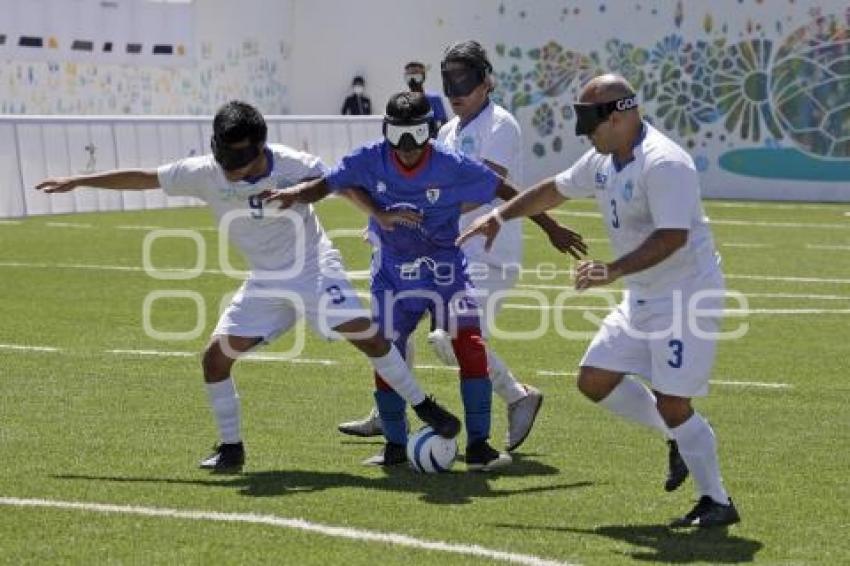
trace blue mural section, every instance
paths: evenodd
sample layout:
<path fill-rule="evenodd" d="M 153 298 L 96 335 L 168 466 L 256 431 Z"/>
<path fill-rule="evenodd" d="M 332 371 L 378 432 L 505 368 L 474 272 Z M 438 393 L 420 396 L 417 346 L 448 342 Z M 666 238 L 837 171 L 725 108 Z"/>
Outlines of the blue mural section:
<path fill-rule="evenodd" d="M 705 171 L 713 162 L 701 148 L 718 144 L 724 147 L 715 164 L 726 171 L 757 178 L 850 182 L 850 8 L 839 14 L 824 14 L 812 9 L 809 21 L 787 33 L 781 20 L 770 31 L 748 21 L 745 36 L 732 39 L 725 24 L 716 29 L 712 15 L 703 16 L 701 37 L 686 40 L 682 33 L 672 33 L 642 46 L 614 38 L 606 40 L 603 50 L 583 53 L 553 41 L 532 49 L 497 44 L 497 100 L 513 112 L 525 108 L 532 113 L 533 154 L 540 158 L 563 150 L 566 137 L 574 131 L 572 104 L 583 82 L 602 72 L 616 72 L 627 78 L 638 92 L 645 118 L 678 138 L 694 154 L 698 168 Z M 680 27 L 686 9 L 680 0 L 672 12 L 675 27 Z"/>

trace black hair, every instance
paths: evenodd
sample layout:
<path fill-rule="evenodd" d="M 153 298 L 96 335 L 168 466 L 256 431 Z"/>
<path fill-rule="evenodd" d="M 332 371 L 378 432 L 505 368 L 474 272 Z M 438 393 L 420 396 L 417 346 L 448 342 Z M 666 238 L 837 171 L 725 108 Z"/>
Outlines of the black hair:
<path fill-rule="evenodd" d="M 486 74 L 492 72 L 493 68 L 487 56 L 486 50 L 480 43 L 474 40 L 466 40 L 468 41 L 457 42 L 448 47 L 444 54 L 443 63 L 454 62 L 460 62 L 482 71 Z"/>
<path fill-rule="evenodd" d="M 213 121 L 213 130 L 214 136 L 220 143 L 229 144 L 237 143 L 247 138 L 253 144 L 266 142 L 267 132 L 267 125 L 261 113 L 255 108 L 249 104 L 238 100 L 228 102 L 218 109 Z"/>
<path fill-rule="evenodd" d="M 410 61 L 405 65 L 404 69 L 406 70 L 412 67 L 420 67 L 424 69 L 426 68 L 425 64 L 421 62 L 417 61 Z"/>
<path fill-rule="evenodd" d="M 358 85 L 365 86 L 365 81 L 363 77 L 358 75 L 353 78 L 352 82 L 352 86 L 354 85 Z"/>
<path fill-rule="evenodd" d="M 426 96 L 420 92 L 400 92 L 391 96 L 386 106 L 386 117 L 392 121 L 397 123 L 404 124 L 414 123 L 427 117 L 431 110 L 430 104 Z"/>

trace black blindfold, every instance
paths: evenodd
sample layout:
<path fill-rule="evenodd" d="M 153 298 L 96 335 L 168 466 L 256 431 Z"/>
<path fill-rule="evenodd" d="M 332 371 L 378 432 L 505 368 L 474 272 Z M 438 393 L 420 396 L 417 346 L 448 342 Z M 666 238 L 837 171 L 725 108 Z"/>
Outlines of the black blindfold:
<path fill-rule="evenodd" d="M 580 103 L 576 103 L 573 105 L 576 115 L 576 135 L 581 136 L 591 135 L 602 122 L 606 121 L 613 112 L 630 110 L 638 107 L 636 94 L 608 102 L 596 104 Z"/>
<path fill-rule="evenodd" d="M 256 159 L 259 155 L 261 151 L 257 144 L 251 144 L 247 146 L 239 148 L 233 148 L 222 142 L 214 136 L 211 139 L 211 148 L 216 162 L 226 171 L 231 171 L 243 168 Z"/>

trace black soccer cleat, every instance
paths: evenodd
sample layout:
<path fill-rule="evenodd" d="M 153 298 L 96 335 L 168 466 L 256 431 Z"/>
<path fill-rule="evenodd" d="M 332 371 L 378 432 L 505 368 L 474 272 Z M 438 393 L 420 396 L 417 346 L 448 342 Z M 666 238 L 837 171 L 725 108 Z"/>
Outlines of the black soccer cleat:
<path fill-rule="evenodd" d="M 407 462 L 406 448 L 404 445 L 390 442 L 387 442 L 378 454 L 363 461 L 363 465 L 374 466 L 393 466 Z"/>
<path fill-rule="evenodd" d="M 677 443 L 673 440 L 668 440 L 669 451 L 668 454 L 668 472 L 664 487 L 665 491 L 670 492 L 674 491 L 679 488 L 689 475 L 689 471 L 679 452 Z"/>
<path fill-rule="evenodd" d="M 426 397 L 426 399 L 413 408 L 419 418 L 428 425 L 440 436 L 449 439 L 454 438 L 459 433 L 461 426 L 459 419 L 441 406 L 431 397 Z"/>
<path fill-rule="evenodd" d="M 504 453 L 500 453 L 489 445 L 486 440 L 481 440 L 468 446 L 466 451 L 465 460 L 467 465 L 467 469 L 471 471 L 491 471 L 509 465 L 512 461 L 511 455 Z"/>
<path fill-rule="evenodd" d="M 227 444 L 223 443 L 215 446 L 215 452 L 200 462 L 199 467 L 202 469 L 208 469 L 220 473 L 237 473 L 241 471 L 245 461 L 245 453 L 243 443 L 239 443 Z"/>
<path fill-rule="evenodd" d="M 725 505 L 717 502 L 708 496 L 702 496 L 693 509 L 684 516 L 671 522 L 670 526 L 675 528 L 684 527 L 694 527 L 705 528 L 727 526 L 740 522 L 740 517 L 730 497 L 729 503 Z"/>

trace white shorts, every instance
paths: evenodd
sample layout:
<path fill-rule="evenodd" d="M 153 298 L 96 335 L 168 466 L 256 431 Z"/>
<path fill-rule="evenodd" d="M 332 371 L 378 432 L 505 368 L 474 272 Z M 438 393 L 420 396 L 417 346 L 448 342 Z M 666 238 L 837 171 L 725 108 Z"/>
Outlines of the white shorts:
<path fill-rule="evenodd" d="M 640 375 L 648 379 L 653 389 L 665 394 L 683 397 L 705 396 L 708 392 L 708 384 L 716 353 L 716 337 L 721 325 L 724 287 L 722 276 L 718 273 L 715 277 L 684 286 L 680 296 L 641 299 L 626 295 L 622 303 L 606 317 L 579 364 L 611 371 Z M 696 316 L 692 307 L 702 311 L 710 310 L 713 314 Z"/>
<path fill-rule="evenodd" d="M 338 251 L 333 249 L 323 253 L 312 261 L 306 259 L 304 271 L 296 277 L 284 280 L 256 279 L 249 277 L 242 285 L 220 317 L 213 334 L 246 337 L 260 337 L 267 343 L 290 329 L 303 316 L 319 334 L 331 340 L 339 337 L 331 329 L 357 318 L 371 318 L 371 312 L 363 306 L 349 280 Z"/>
<path fill-rule="evenodd" d="M 518 276 L 517 270 L 504 270 L 499 266 L 488 265 L 486 273 L 481 269 L 472 271 L 470 280 L 475 288 L 473 295 L 481 307 L 479 312 L 482 334 L 486 337 L 495 317 L 498 313 L 507 296 L 500 292 L 512 289 L 516 283 Z"/>

